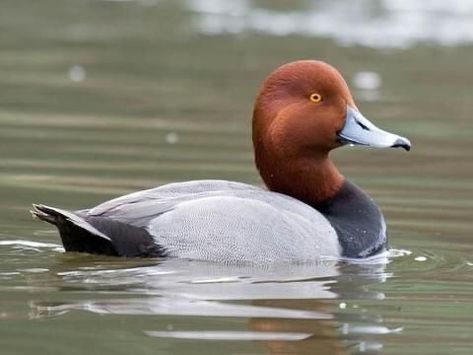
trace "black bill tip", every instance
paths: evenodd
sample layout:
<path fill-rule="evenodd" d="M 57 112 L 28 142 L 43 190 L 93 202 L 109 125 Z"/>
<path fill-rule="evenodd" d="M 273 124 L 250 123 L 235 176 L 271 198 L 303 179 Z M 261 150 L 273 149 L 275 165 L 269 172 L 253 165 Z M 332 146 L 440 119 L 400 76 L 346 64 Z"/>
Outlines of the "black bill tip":
<path fill-rule="evenodd" d="M 411 144 L 409 140 L 405 138 L 400 138 L 396 140 L 392 146 L 394 148 L 402 148 L 406 150 L 406 151 L 410 151 L 411 147 Z"/>

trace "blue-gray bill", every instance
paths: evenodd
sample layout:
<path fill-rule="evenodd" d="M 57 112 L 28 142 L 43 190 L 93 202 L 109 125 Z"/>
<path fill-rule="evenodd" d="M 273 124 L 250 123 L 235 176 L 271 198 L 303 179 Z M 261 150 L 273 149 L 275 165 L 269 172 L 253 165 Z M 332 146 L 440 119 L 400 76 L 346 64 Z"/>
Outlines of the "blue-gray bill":
<path fill-rule="evenodd" d="M 368 146 L 378 148 L 397 148 L 399 147 L 409 151 L 411 147 L 410 141 L 406 138 L 383 130 L 377 127 L 361 114 L 358 110 L 351 106 L 347 106 L 347 111 L 345 119 L 345 124 L 341 131 L 338 134 L 340 141 L 344 143 Z"/>

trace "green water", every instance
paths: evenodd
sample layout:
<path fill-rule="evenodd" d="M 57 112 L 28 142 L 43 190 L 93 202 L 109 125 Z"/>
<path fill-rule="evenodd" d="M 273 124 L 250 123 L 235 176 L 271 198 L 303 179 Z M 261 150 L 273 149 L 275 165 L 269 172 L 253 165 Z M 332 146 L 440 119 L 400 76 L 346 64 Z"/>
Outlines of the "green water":
<path fill-rule="evenodd" d="M 0 9 L 0 354 L 242 354 L 267 353 L 348 354 L 471 354 L 473 343 L 472 258 L 473 162 L 473 103 L 471 99 L 473 47 L 423 44 L 406 49 L 372 49 L 355 45 L 342 46 L 330 39 L 298 35 L 280 37 L 262 33 L 206 35 L 195 29 L 199 15 L 189 10 L 182 1 L 1 1 Z M 353 89 L 360 110 L 379 126 L 412 139 L 412 152 L 343 148 L 333 155 L 343 173 L 368 191 L 384 210 L 393 250 L 389 263 L 353 265 L 333 262 L 307 266 L 276 266 L 263 269 L 230 267 L 185 261 L 129 260 L 63 253 L 55 230 L 30 218 L 28 210 L 32 201 L 68 208 L 85 208 L 124 193 L 173 181 L 207 178 L 220 178 L 261 184 L 252 160 L 250 125 L 253 98 L 261 79 L 278 64 L 300 58 L 321 58 L 339 67 L 350 84 L 356 72 L 369 70 L 379 73 L 383 83 L 376 93 Z M 276 8 L 285 9 L 285 2 L 277 2 Z"/>

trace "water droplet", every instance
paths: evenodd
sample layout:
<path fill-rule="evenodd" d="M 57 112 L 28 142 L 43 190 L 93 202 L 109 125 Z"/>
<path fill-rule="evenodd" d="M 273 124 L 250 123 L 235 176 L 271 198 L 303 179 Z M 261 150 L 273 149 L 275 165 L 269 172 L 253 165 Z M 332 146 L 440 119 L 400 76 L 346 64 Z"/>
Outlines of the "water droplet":
<path fill-rule="evenodd" d="M 68 76 L 71 81 L 75 82 L 79 82 L 83 81 L 86 77 L 86 72 L 84 68 L 80 65 L 75 65 L 71 67 L 70 67 L 68 71 Z"/>

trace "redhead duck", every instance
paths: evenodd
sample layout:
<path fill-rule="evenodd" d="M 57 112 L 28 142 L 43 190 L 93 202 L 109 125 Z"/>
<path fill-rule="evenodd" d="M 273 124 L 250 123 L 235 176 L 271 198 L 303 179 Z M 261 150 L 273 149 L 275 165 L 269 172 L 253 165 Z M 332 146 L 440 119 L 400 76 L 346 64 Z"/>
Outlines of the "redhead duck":
<path fill-rule="evenodd" d="M 238 182 L 211 180 L 180 182 L 129 194 L 103 203 L 93 208 L 73 212 L 43 205 L 33 205 L 32 215 L 57 227 L 66 251 L 82 252 L 130 257 L 172 257 L 228 263 L 244 263 L 261 264 L 279 262 L 305 262 L 327 257 L 334 258 L 365 258 L 384 251 L 387 243 L 385 222 L 380 209 L 366 193 L 343 176 L 329 157 L 330 150 L 349 144 L 354 144 L 380 148 L 399 147 L 410 150 L 410 143 L 408 139 L 379 129 L 362 115 L 357 108 L 347 85 L 340 73 L 328 63 L 312 60 L 302 60 L 283 65 L 272 72 L 266 79 L 257 95 L 253 113 L 253 140 L 256 166 L 268 190 Z"/>

